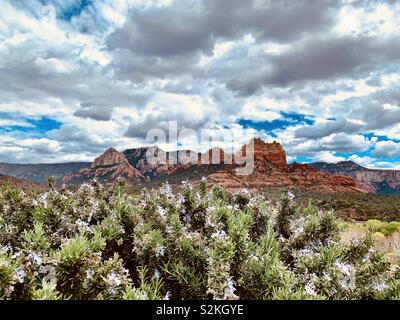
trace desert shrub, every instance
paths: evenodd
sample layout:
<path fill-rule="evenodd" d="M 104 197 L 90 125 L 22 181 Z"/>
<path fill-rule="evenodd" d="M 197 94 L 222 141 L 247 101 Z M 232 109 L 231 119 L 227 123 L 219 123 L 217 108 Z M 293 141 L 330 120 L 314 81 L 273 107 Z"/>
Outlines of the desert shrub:
<path fill-rule="evenodd" d="M 375 219 L 371 219 L 373 220 L 368 220 L 366 223 L 367 228 L 372 232 L 381 233 L 386 236 L 389 236 L 396 232 L 400 231 L 400 222 L 395 222 L 397 221 L 388 222 L 382 221 Z"/>
<path fill-rule="evenodd" d="M 400 222 L 394 221 L 387 223 L 386 230 L 387 231 L 386 233 L 387 235 L 391 235 L 396 232 L 400 231 Z"/>
<path fill-rule="evenodd" d="M 186 181 L 174 192 L 168 183 L 155 190 L 142 190 L 140 194 L 126 193 L 122 182 L 115 186 L 104 186 L 96 181 L 83 185 L 72 191 L 65 187 L 58 189 L 49 180 L 50 190 L 41 193 L 27 192 L 7 186 L 0 189 L 0 299 L 116 299 L 136 300 L 149 299 L 397 299 L 400 295 L 400 272 L 373 248 L 374 237 L 370 234 L 346 244 L 340 241 L 341 224 L 331 211 L 321 210 L 314 205 L 298 206 L 293 194 L 283 194 L 278 204 L 271 203 L 261 195 L 255 196 L 244 190 L 232 194 L 219 187 L 209 188 L 203 180 L 197 188 Z M 398 224 L 381 224 L 373 220 L 368 225 L 372 233 L 398 229 Z"/>

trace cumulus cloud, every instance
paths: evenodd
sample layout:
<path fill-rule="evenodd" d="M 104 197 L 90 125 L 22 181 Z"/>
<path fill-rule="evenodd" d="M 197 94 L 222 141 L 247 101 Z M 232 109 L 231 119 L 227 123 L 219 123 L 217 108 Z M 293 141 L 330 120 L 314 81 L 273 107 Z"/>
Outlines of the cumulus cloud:
<path fill-rule="evenodd" d="M 303 37 L 308 32 L 322 32 L 332 26 L 334 22 L 334 12 L 337 2 L 329 0 L 314 2 L 310 0 L 302 0 L 290 5 L 285 1 L 225 0 L 215 1 L 209 0 L 197 1 L 175 0 L 170 6 L 148 8 L 144 10 L 139 8 L 132 11 L 126 23 L 108 36 L 106 42 L 109 49 L 114 52 L 115 58 L 112 63 L 113 67 L 121 77 L 137 82 L 143 81 L 149 77 L 158 77 L 175 76 L 190 72 L 197 77 L 201 77 L 208 72 L 198 66 L 203 56 L 212 56 L 215 48 L 219 43 L 230 40 L 235 41 L 249 34 L 256 38 L 257 43 L 262 43 L 270 41 L 280 43 L 289 43 Z M 245 88 L 238 88 L 234 79 L 230 79 L 226 84 L 229 89 L 244 92 Z M 264 56 L 263 61 L 270 57 Z"/>
<path fill-rule="evenodd" d="M 60 146 L 59 142 L 50 139 L 44 138 L 23 138 L 16 140 L 10 135 L 2 135 L 0 138 L 0 158 L 4 161 L 9 161 L 13 162 L 17 161 L 23 163 L 29 163 L 42 161 L 45 159 L 47 159 L 43 162 L 47 162 L 47 160 L 52 158 L 54 159 L 59 157 Z M 26 155 L 29 154 L 29 157 Z"/>
<path fill-rule="evenodd" d="M 336 156 L 330 152 L 321 152 L 316 154 L 313 160 L 317 162 L 336 163 L 343 161 L 345 161 L 345 159 L 344 157 Z"/>
<path fill-rule="evenodd" d="M 15 144 L 20 147 L 32 150 L 38 153 L 48 154 L 51 153 L 57 153 L 57 151 L 59 151 L 60 146 L 58 142 L 53 140 L 51 140 L 44 138 L 40 138 L 42 139 L 26 139 L 20 140 Z"/>
<path fill-rule="evenodd" d="M 349 135 L 342 133 L 331 135 L 332 136 L 322 138 L 319 142 L 319 148 L 326 150 L 336 151 L 342 153 L 362 152 L 368 150 L 373 142 L 372 142 L 365 137 L 361 135 Z"/>
<path fill-rule="evenodd" d="M 373 167 L 376 162 L 376 159 L 369 156 L 365 156 L 351 155 L 348 160 L 352 161 L 364 167 L 370 168 Z"/>
<path fill-rule="evenodd" d="M 384 158 L 392 158 L 399 157 L 400 155 L 400 143 L 392 141 L 388 140 L 390 141 L 380 141 L 376 144 L 375 148 L 372 153 L 377 157 Z"/>
<path fill-rule="evenodd" d="M 215 111 L 215 107 L 200 97 L 198 96 L 187 96 L 169 93 L 167 94 L 159 94 L 147 107 L 148 110 L 134 116 L 125 134 L 128 137 L 139 138 L 144 139 L 149 131 L 153 129 L 160 129 L 164 131 L 168 134 L 170 125 L 170 122 L 176 122 L 177 129 L 189 128 L 193 130 L 198 130 L 205 126 L 212 117 Z"/>
<path fill-rule="evenodd" d="M 300 156 L 310 158 L 314 161 L 323 161 L 322 157 L 329 162 L 335 162 L 333 156 L 337 157 L 337 160 L 341 161 L 344 156 L 334 154 L 339 153 L 345 155 L 351 155 L 368 151 L 375 145 L 375 139 L 369 139 L 361 135 L 348 135 L 343 133 L 335 134 L 315 140 L 303 139 L 297 139 L 292 136 L 293 133 L 288 133 L 278 135 L 279 139 L 283 144 L 289 156 Z"/>
<path fill-rule="evenodd" d="M 357 78 L 383 64 L 399 62 L 400 56 L 400 37 L 395 37 L 383 40 L 369 37 L 342 37 L 328 36 L 328 38 L 314 38 L 295 44 L 292 48 L 281 55 L 265 55 L 260 61 L 265 67 L 259 69 L 248 77 L 231 79 L 227 84 L 228 88 L 239 92 L 246 95 L 253 94 L 263 86 L 287 86 L 308 81 L 333 79 L 339 77 Z"/>
<path fill-rule="evenodd" d="M 331 162 L 352 155 L 359 157 L 371 156 L 398 161 L 397 139 L 400 134 L 399 60 L 400 56 L 400 4 L 395 1 L 302 0 L 298 1 L 240 0 L 149 0 L 95 1 L 57 0 L 53 1 L 33 0 L 28 2 L 5 0 L 0 11 L 0 153 L 0 161 L 62 161 L 68 159 L 92 159 L 110 145 L 121 149 L 142 145 L 148 131 L 155 128 L 167 129 L 169 121 L 177 121 L 178 129 L 238 128 L 241 119 L 247 119 L 260 136 L 273 138 L 282 141 L 292 161 L 302 156 Z M 45 117 L 60 124 L 56 129 L 44 123 L 37 126 L 30 120 Z M 314 121 L 289 121 L 283 114 L 294 114 Z M 187 137 L 181 140 L 190 149 L 194 140 Z"/>
<path fill-rule="evenodd" d="M 334 18 L 329 9 L 337 2 L 328 0 L 315 3 L 310 0 L 302 0 L 290 5 L 285 1 L 223 0 L 183 1 L 175 0 L 170 6 L 150 8 L 146 10 L 134 10 L 123 27 L 113 32 L 108 39 L 108 46 L 112 49 L 126 49 L 143 54 L 161 57 L 202 52 L 209 55 L 218 39 L 235 39 L 247 33 L 253 33 L 257 38 L 284 41 L 292 40 L 308 31 L 325 29 L 332 25 Z"/>
<path fill-rule="evenodd" d="M 313 139 L 322 138 L 330 135 L 334 133 L 346 133 L 351 134 L 356 132 L 363 127 L 363 125 L 349 121 L 342 117 L 337 118 L 339 119 L 329 121 L 322 123 L 317 123 L 313 125 L 300 128 L 295 132 L 295 138 L 304 138 Z"/>
<path fill-rule="evenodd" d="M 89 103 L 85 102 L 87 103 L 81 103 L 81 108 L 74 112 L 74 116 L 85 118 L 90 118 L 96 120 L 103 121 L 107 121 L 111 120 L 112 116 L 112 109 L 111 109 L 107 107 L 100 107 L 96 105 Z"/>

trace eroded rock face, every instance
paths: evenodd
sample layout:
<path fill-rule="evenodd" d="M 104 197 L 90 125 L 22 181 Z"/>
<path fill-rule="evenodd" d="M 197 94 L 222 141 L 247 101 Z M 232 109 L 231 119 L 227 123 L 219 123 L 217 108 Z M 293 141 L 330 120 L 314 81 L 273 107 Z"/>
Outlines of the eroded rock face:
<path fill-rule="evenodd" d="M 243 146 L 241 150 L 236 154 L 231 154 L 218 147 L 215 147 L 201 154 L 195 152 L 190 150 L 183 150 L 171 152 L 166 152 L 157 147 L 150 147 L 125 150 L 124 154 L 129 161 L 129 163 L 146 176 L 153 177 L 158 174 L 171 174 L 177 171 L 190 166 L 217 165 L 222 164 L 240 164 L 245 162 L 248 154 L 255 162 L 264 164 L 271 163 L 281 170 L 288 170 L 285 151 L 279 143 L 266 143 L 260 139 L 252 139 L 248 145 Z"/>
<path fill-rule="evenodd" d="M 210 185 L 219 185 L 231 190 L 246 188 L 253 191 L 259 191 L 263 189 L 274 188 L 280 188 L 306 190 L 313 191 L 319 193 L 366 193 L 367 191 L 358 186 L 354 180 L 350 177 L 333 175 L 309 168 L 307 165 L 300 164 L 296 164 L 288 166 L 286 171 L 272 164 L 263 165 L 260 163 L 256 163 L 253 173 L 249 175 L 239 176 L 235 173 L 235 167 L 225 168 L 208 176 L 207 180 Z"/>
<path fill-rule="evenodd" d="M 115 149 L 113 148 L 109 148 L 106 152 L 94 160 L 90 167 L 94 169 L 104 167 L 117 166 L 123 164 L 129 164 L 129 163 L 127 159 L 123 153 L 119 152 Z"/>
<path fill-rule="evenodd" d="M 400 171 L 395 171 L 373 170 L 363 170 L 352 173 L 354 178 L 359 184 L 361 186 L 368 189 L 372 192 L 376 193 L 377 192 L 387 194 L 400 194 Z"/>
<path fill-rule="evenodd" d="M 308 166 L 310 165 L 306 164 L 303 164 L 295 162 L 290 165 L 290 171 L 294 172 L 299 171 L 313 171 L 313 169 Z"/>
<path fill-rule="evenodd" d="M 124 153 L 130 164 L 137 169 L 140 173 L 149 178 L 153 179 L 161 175 L 165 175 L 166 176 L 171 175 L 178 171 L 186 168 L 192 164 L 196 165 L 197 163 L 198 154 L 189 150 L 183 150 L 179 152 L 167 152 L 155 146 L 142 148 L 124 150 Z"/>
<path fill-rule="evenodd" d="M 385 194 L 400 195 L 400 171 L 396 170 L 376 170 L 365 168 L 351 161 L 345 161 L 333 164 L 320 162 L 310 164 L 312 167 L 331 174 L 351 177 L 356 182 L 358 186 L 369 191 L 371 193 Z"/>
<path fill-rule="evenodd" d="M 242 156 L 245 157 L 249 155 L 249 152 L 253 154 L 254 160 L 257 162 L 263 162 L 267 161 L 273 164 L 281 170 L 286 171 L 288 167 L 286 159 L 286 154 L 282 146 L 278 143 L 274 141 L 273 143 L 267 143 L 262 140 L 258 138 L 255 138 L 250 141 L 250 143 L 242 147 L 241 152 Z"/>
<path fill-rule="evenodd" d="M 113 148 L 110 148 L 103 154 L 100 157 L 96 158 L 89 168 L 85 168 L 80 170 L 79 174 L 64 177 L 64 182 L 69 183 L 77 183 L 95 178 L 108 183 L 115 183 L 119 177 L 126 179 L 128 183 L 135 184 L 144 182 L 150 180 L 142 175 L 137 169 L 130 165 L 128 160 L 123 153 L 120 152 Z"/>

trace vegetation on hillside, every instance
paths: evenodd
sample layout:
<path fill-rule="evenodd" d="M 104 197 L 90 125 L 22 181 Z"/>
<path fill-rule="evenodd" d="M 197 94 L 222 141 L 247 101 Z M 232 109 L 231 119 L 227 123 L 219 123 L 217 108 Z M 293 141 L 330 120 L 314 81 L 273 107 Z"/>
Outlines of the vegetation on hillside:
<path fill-rule="evenodd" d="M 341 217 L 348 219 L 360 220 L 364 221 L 374 219 L 376 219 L 389 222 L 400 219 L 400 196 L 388 196 L 372 194 L 341 194 L 337 195 L 321 195 L 315 196 L 316 203 L 320 208 L 329 209 L 333 209 Z"/>
<path fill-rule="evenodd" d="M 375 219 L 388 222 L 393 221 L 400 220 L 400 196 L 392 196 L 372 194 L 338 193 L 332 194 L 324 194 L 312 192 L 304 190 L 293 190 L 293 192 L 296 196 L 296 202 L 299 206 L 306 207 L 308 206 L 310 202 L 324 210 L 334 210 L 336 216 L 346 220 L 365 221 Z M 270 189 L 264 190 L 263 194 L 274 203 L 279 202 L 282 189 Z"/>
<path fill-rule="evenodd" d="M 271 203 L 263 196 L 253 196 L 246 190 L 232 194 L 218 187 L 208 189 L 204 180 L 196 188 L 185 182 L 174 192 L 167 183 L 157 190 L 144 190 L 139 194 L 126 194 L 122 180 L 117 186 L 108 187 L 94 181 L 73 191 L 66 188 L 56 189 L 51 180 L 49 191 L 40 193 L 29 192 L 7 186 L 0 188 L 0 298 L 5 299 L 400 299 L 400 272 L 397 265 L 392 265 L 382 254 L 374 249 L 372 235 L 346 243 L 340 241 L 340 225 L 331 211 L 320 210 L 314 206 L 298 206 L 292 193 L 284 194 L 277 205 Z"/>

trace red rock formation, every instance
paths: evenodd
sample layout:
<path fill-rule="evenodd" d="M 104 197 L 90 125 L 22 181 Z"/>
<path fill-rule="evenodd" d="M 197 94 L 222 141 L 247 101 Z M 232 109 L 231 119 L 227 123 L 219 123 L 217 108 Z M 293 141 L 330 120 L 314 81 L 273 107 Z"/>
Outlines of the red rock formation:
<path fill-rule="evenodd" d="M 129 163 L 124 154 L 120 152 L 113 148 L 109 148 L 106 152 L 94 160 L 95 161 L 91 164 L 91 168 L 94 169 L 103 167 L 116 166 L 123 164 Z"/>
<path fill-rule="evenodd" d="M 128 160 L 124 154 L 112 148 L 110 148 L 93 162 L 90 167 L 80 170 L 79 174 L 64 177 L 63 181 L 67 183 L 76 183 L 96 178 L 102 181 L 113 183 L 120 177 L 126 179 L 129 183 L 134 184 L 141 183 L 148 180 L 148 179 L 140 173 L 137 169 L 130 165 Z"/>
<path fill-rule="evenodd" d="M 266 167 L 261 168 L 256 165 L 254 172 L 250 175 L 238 176 L 235 172 L 234 168 L 225 168 L 209 175 L 207 179 L 210 185 L 219 185 L 232 190 L 247 188 L 253 191 L 258 191 L 263 189 L 274 188 L 299 189 L 313 191 L 319 193 L 366 193 L 367 191 L 357 186 L 354 180 L 348 177 L 342 176 L 335 176 L 312 169 L 308 170 L 306 166 L 291 168 L 287 171 L 283 171 L 276 167 Z"/>
<path fill-rule="evenodd" d="M 210 185 L 220 185 L 229 189 L 247 188 L 253 190 L 260 190 L 266 188 L 272 188 L 305 189 L 323 193 L 353 192 L 357 193 L 366 191 L 358 187 L 352 178 L 343 176 L 336 176 L 313 169 L 307 165 L 295 163 L 288 166 L 285 152 L 279 142 L 267 143 L 257 138 L 251 140 L 249 144 L 242 147 L 240 151 L 234 155 L 225 152 L 220 148 L 214 148 L 202 154 L 187 150 L 176 152 L 166 152 L 156 147 L 134 149 L 126 150 L 123 154 L 111 148 L 94 161 L 90 168 L 82 170 L 79 177 L 65 178 L 72 182 L 79 182 L 96 177 L 102 180 L 111 182 L 119 176 L 126 177 L 130 183 L 144 182 L 151 179 L 160 181 L 166 179 L 178 182 L 189 177 L 196 182 L 205 174 Z M 245 176 L 238 171 L 247 166 L 251 169 Z M 237 161 L 239 157 L 247 161 L 243 164 Z"/>
<path fill-rule="evenodd" d="M 129 149 L 123 152 L 131 165 L 140 171 L 143 175 L 152 179 L 161 176 L 168 176 L 173 174 L 180 170 L 185 169 L 193 165 L 197 165 L 199 156 L 194 151 L 188 150 L 184 150 L 171 152 L 167 152 L 155 146 L 143 148 Z"/>
<path fill-rule="evenodd" d="M 250 156 L 254 156 L 254 161 L 259 162 L 263 162 L 267 161 L 275 165 L 281 170 L 286 171 L 288 167 L 286 159 L 286 154 L 283 148 L 280 144 L 275 141 L 272 143 L 267 143 L 262 140 L 258 138 L 255 138 L 250 141 L 250 143 L 242 147 L 241 152 L 242 157 Z"/>
<path fill-rule="evenodd" d="M 358 186 L 352 178 L 345 176 L 336 176 L 311 168 L 306 164 L 295 163 L 289 166 L 287 165 L 285 153 L 280 144 L 275 142 L 271 144 L 266 143 L 259 139 L 255 139 L 248 145 L 242 147 L 241 153 L 246 154 L 247 150 L 254 150 L 254 170 L 248 175 L 237 176 L 235 165 L 225 167 L 218 171 L 211 174 L 206 178 L 211 185 L 220 185 L 231 190 L 246 188 L 254 191 L 258 191 L 267 188 L 303 189 L 320 193 L 366 193 L 366 190 Z M 254 149 L 251 148 L 253 143 Z"/>
<path fill-rule="evenodd" d="M 309 164 L 303 164 L 295 162 L 289 166 L 289 169 L 291 172 L 296 171 L 311 171 L 314 169 L 312 169 L 307 165 Z"/>

